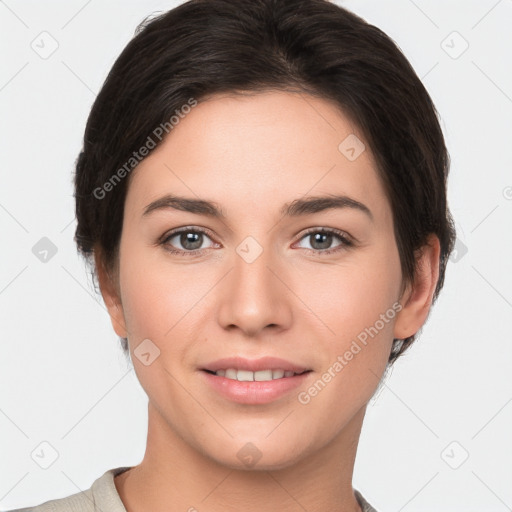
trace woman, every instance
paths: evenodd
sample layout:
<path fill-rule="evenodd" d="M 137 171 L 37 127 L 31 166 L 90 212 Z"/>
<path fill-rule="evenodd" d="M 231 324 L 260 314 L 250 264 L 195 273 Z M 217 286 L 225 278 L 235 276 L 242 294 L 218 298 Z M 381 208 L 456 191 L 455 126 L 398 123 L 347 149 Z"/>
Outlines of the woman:
<path fill-rule="evenodd" d="M 366 407 L 390 365 L 413 343 L 443 285 L 445 269 L 455 236 L 445 194 L 449 160 L 434 104 L 405 57 L 385 33 L 344 9 L 324 0 L 192 0 L 146 23 L 118 57 L 91 111 L 76 168 L 75 188 L 77 223 L 75 240 L 98 282 L 113 325 L 149 398 L 147 450 L 140 465 L 107 470 L 87 491 L 30 508 L 35 511 L 92 510 L 123 512 L 186 510 L 375 511 L 359 491 L 352 488 L 353 467 Z"/>

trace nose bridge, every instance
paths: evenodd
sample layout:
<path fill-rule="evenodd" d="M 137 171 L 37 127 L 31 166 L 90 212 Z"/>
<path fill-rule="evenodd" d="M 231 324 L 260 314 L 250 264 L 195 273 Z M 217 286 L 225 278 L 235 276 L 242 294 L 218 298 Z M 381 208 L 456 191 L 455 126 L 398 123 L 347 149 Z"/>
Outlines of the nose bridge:
<path fill-rule="evenodd" d="M 233 259 L 233 268 L 226 280 L 221 299 L 221 306 L 219 312 L 219 322 L 225 327 L 235 325 L 247 333 L 255 334 L 259 330 L 271 325 L 283 327 L 289 322 L 291 315 L 287 299 L 286 288 L 275 275 L 275 267 L 280 267 L 276 261 L 277 255 L 273 253 L 270 247 L 264 247 L 253 237 L 247 237 L 236 247 Z"/>
<path fill-rule="evenodd" d="M 234 262 L 232 290 L 245 305 L 244 307 L 259 309 L 263 314 L 263 307 L 270 304 L 274 299 L 277 284 L 273 275 L 269 270 L 275 258 L 269 246 L 263 247 L 257 240 L 252 237 L 248 237 L 242 241 L 236 249 L 236 255 Z"/>
<path fill-rule="evenodd" d="M 245 240 L 236 249 L 237 255 L 234 259 L 234 278 L 240 286 L 235 283 L 235 286 L 250 293 L 246 295 L 255 297 L 261 294 L 267 295 L 272 294 L 272 289 L 277 284 L 273 282 L 272 274 L 268 268 L 272 266 L 272 262 L 276 257 L 271 253 L 271 249 L 267 248 L 263 249 L 257 242 L 250 240 Z"/>

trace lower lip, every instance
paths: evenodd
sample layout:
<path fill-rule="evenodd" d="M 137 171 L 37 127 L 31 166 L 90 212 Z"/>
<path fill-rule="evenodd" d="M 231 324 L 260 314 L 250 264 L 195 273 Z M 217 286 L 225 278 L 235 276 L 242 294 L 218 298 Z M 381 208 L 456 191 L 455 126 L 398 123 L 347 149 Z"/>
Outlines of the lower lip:
<path fill-rule="evenodd" d="M 238 381 L 209 373 L 203 370 L 202 372 L 207 382 L 213 389 L 226 398 L 232 401 L 243 404 L 264 404 L 272 402 L 283 396 L 300 386 L 312 372 L 308 372 L 290 377 L 285 377 L 269 381 Z"/>

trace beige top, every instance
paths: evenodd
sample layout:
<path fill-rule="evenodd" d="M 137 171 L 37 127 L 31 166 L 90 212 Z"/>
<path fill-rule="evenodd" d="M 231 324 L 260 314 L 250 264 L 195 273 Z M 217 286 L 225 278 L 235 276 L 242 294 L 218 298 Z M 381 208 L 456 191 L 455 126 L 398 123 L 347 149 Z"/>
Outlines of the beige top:
<path fill-rule="evenodd" d="M 94 481 L 91 487 L 87 490 L 62 498 L 45 502 L 37 506 L 7 511 L 10 512 L 127 512 L 115 486 L 114 479 L 115 476 L 131 468 L 129 467 L 118 467 L 107 471 L 100 477 Z M 363 497 L 356 489 L 354 492 L 363 512 L 377 512 Z"/>

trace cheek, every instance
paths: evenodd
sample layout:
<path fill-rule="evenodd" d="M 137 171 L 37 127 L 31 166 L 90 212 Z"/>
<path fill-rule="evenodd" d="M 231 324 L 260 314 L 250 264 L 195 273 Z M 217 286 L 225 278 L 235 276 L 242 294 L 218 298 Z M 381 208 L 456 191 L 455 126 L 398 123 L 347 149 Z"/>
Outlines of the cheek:
<path fill-rule="evenodd" d="M 194 307 L 207 290 L 207 276 L 201 276 L 199 272 L 193 272 L 193 279 L 191 275 L 190 266 L 169 263 L 162 248 L 146 247 L 132 239 L 128 230 L 123 236 L 121 247 L 121 286 L 123 309 L 128 329 L 134 340 L 148 338 L 163 341 L 172 336 L 173 332 L 179 331 L 181 319 L 186 323 L 193 317 Z"/>
<path fill-rule="evenodd" d="M 297 278 L 295 288 L 302 290 L 296 294 L 302 297 L 313 314 L 318 318 L 321 325 L 321 332 L 326 332 L 326 339 L 338 339 L 341 344 L 355 337 L 361 332 L 375 324 L 387 312 L 385 327 L 378 323 L 384 335 L 391 334 L 395 312 L 392 308 L 399 296 L 401 274 L 398 254 L 391 250 L 384 256 L 379 256 L 382 252 L 373 250 L 363 257 L 333 265 L 317 265 L 314 272 L 309 272 L 305 268 Z"/>
<path fill-rule="evenodd" d="M 190 271 L 187 275 L 182 266 L 166 264 L 160 250 L 150 249 L 133 244 L 121 257 L 121 289 L 124 316 L 129 334 L 129 344 L 136 373 L 139 381 L 146 392 L 156 404 L 170 400 L 169 393 L 172 389 L 172 402 L 177 403 L 187 398 L 180 393 L 180 388 L 172 377 L 187 364 L 186 359 L 191 347 L 190 339 L 198 338 L 193 326 L 201 309 L 200 297 L 208 290 L 206 284 L 201 285 L 201 279 L 190 279 Z M 149 351 L 153 350 L 159 355 L 148 367 L 136 360 L 139 344 L 147 338 L 157 346 L 159 353 L 150 345 Z"/>
<path fill-rule="evenodd" d="M 317 378 L 312 385 L 301 390 L 298 399 L 306 414 L 319 417 L 329 414 L 332 423 L 327 431 L 327 436 L 344 427 L 345 423 L 373 395 L 387 364 L 393 340 L 393 328 L 397 312 L 396 307 L 401 274 L 396 260 L 391 268 L 387 264 L 339 269 L 335 275 L 326 269 L 314 279 L 308 279 L 310 306 L 328 328 L 322 329 L 323 335 L 316 339 L 318 351 L 322 356 Z"/>
<path fill-rule="evenodd" d="M 386 367 L 393 341 L 393 329 L 397 313 L 401 274 L 398 252 L 390 242 L 378 249 L 374 247 L 361 258 L 336 266 L 322 265 L 314 277 L 307 273 L 302 274 L 308 276 L 303 285 L 303 295 L 308 298 L 308 305 L 323 322 L 322 335 L 317 341 L 323 354 L 319 379 L 312 388 L 304 390 L 301 403 L 315 403 L 309 410 L 323 410 L 337 404 L 353 412 L 371 398 Z M 343 412 L 338 419 L 342 421 L 347 416 Z"/>

